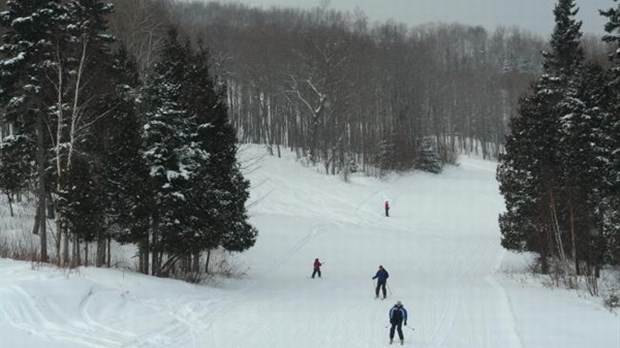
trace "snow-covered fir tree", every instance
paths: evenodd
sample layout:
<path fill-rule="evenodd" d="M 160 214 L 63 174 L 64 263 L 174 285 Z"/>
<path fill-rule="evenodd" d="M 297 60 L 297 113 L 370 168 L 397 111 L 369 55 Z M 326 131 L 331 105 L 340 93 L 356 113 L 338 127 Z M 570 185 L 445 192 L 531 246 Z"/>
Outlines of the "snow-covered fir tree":
<path fill-rule="evenodd" d="M 507 211 L 499 216 L 503 246 L 509 249 L 535 252 L 540 255 L 544 272 L 548 271 L 548 258 L 560 260 L 558 271 L 597 276 L 604 263 L 618 263 L 619 250 L 618 189 L 618 116 L 617 102 L 618 98 L 617 77 L 613 68 L 608 74 L 596 64 L 583 64 L 583 52 L 580 46 L 580 22 L 575 20 L 576 11 L 572 0 L 559 0 L 555 8 L 556 24 L 551 40 L 551 49 L 544 54 L 544 74 L 532 88 L 532 92 L 521 100 L 518 117 L 511 120 L 511 133 L 507 138 L 505 155 L 501 156 L 497 173 L 501 192 L 506 201 Z M 611 32 L 617 32 L 619 26 L 607 25 Z M 614 10 L 606 13 L 613 19 Z M 606 40 L 614 42 L 612 34 Z M 615 50 L 611 58 L 619 54 Z"/>
<path fill-rule="evenodd" d="M 609 74 L 610 76 L 609 88 L 610 92 L 610 104 L 606 126 L 606 134 L 609 140 L 609 145 L 611 153 L 611 159 L 608 165 L 609 191 L 609 200 L 610 208 L 606 226 L 604 231 L 608 245 L 608 249 L 607 258 L 609 262 L 616 264 L 620 264 L 620 1 L 614 0 L 615 6 L 605 11 L 600 11 L 608 20 L 604 27 L 607 34 L 602 39 L 609 44 L 611 49 L 609 56 L 612 62 Z"/>
<path fill-rule="evenodd" d="M 193 56 L 193 66 L 192 75 L 188 80 L 193 88 L 198 88 L 202 97 L 192 98 L 194 104 L 189 108 L 196 113 L 199 127 L 195 140 L 209 154 L 199 180 L 199 186 L 204 188 L 200 192 L 202 204 L 197 203 L 203 210 L 205 227 L 203 231 L 210 249 L 220 247 L 230 251 L 243 251 L 254 245 L 257 235 L 256 229 L 247 222 L 248 218 L 245 203 L 249 197 L 249 183 L 243 176 L 236 157 L 237 151 L 237 139 L 235 130 L 230 122 L 224 93 L 226 86 L 215 87 L 209 69 L 207 52 L 203 49 Z M 196 93 L 187 92 L 188 97 Z"/>
<path fill-rule="evenodd" d="M 566 211 L 563 215 L 570 221 L 566 225 L 567 232 L 571 237 L 570 245 L 577 272 L 583 272 L 580 261 L 585 261 L 585 267 L 598 267 L 602 265 L 605 246 L 601 231 L 604 227 L 605 218 L 609 210 L 606 197 L 608 193 L 606 189 L 608 179 L 607 164 L 609 163 L 610 155 L 605 133 L 605 125 L 609 92 L 603 70 L 600 66 L 592 64 L 582 68 L 571 82 L 566 94 L 558 106 L 561 113 L 559 143 L 562 175 L 560 179 L 564 198 L 561 203 Z"/>
<path fill-rule="evenodd" d="M 229 121 L 224 94 L 225 88 L 216 86 L 209 70 L 209 56 L 203 48 L 194 53 L 189 46 L 180 43 L 175 29 L 170 29 L 160 61 L 156 64 L 145 93 L 145 101 L 147 109 L 143 135 L 143 154 L 152 182 L 154 202 L 151 219 L 153 223 L 151 240 L 156 254 L 166 258 L 165 264 L 159 265 L 153 262 L 155 270 L 167 272 L 179 257 L 192 266 L 192 271 L 198 271 L 198 261 L 202 252 L 222 247 L 232 251 L 241 251 L 253 246 L 256 236 L 256 230 L 248 224 L 245 203 L 248 197 L 249 184 L 242 176 L 236 158 L 236 133 Z"/>
<path fill-rule="evenodd" d="M 149 171 L 152 182 L 154 205 L 151 217 L 152 225 L 152 253 L 157 256 L 153 258 L 153 273 L 159 274 L 161 266 L 156 262 L 166 255 L 178 255 L 182 247 L 182 236 L 191 233 L 188 222 L 191 218 L 187 213 L 190 206 L 186 194 L 195 170 L 199 165 L 194 160 L 191 136 L 193 131 L 190 118 L 183 102 L 183 84 L 188 63 L 189 47 L 179 43 L 176 30 L 171 28 L 165 41 L 160 60 L 155 65 L 145 92 L 145 100 L 147 110 L 143 136 L 143 156 Z"/>
<path fill-rule="evenodd" d="M 148 273 L 149 237 L 149 218 L 153 203 L 151 197 L 153 190 L 150 186 L 149 173 L 141 153 L 142 141 L 141 122 L 139 118 L 139 94 L 140 82 L 135 61 L 122 47 L 115 53 L 112 66 L 114 73 L 112 77 L 115 88 L 115 93 L 106 98 L 105 103 L 116 106 L 102 134 L 103 138 L 107 168 L 107 205 L 111 234 L 114 239 L 122 243 L 133 243 L 139 248 L 139 272 Z"/>
<path fill-rule="evenodd" d="M 424 138 L 421 142 L 418 148 L 418 153 L 415 165 L 415 168 L 421 170 L 432 173 L 440 173 L 443 165 L 439 155 L 436 142 L 431 138 Z"/>
<path fill-rule="evenodd" d="M 8 201 L 11 216 L 13 216 L 13 211 L 12 204 L 16 196 L 25 191 L 28 186 L 29 180 L 31 180 L 34 168 L 33 164 L 34 160 L 33 154 L 35 149 L 32 141 L 23 135 L 9 135 L 0 140 L 0 191 L 6 195 Z"/>
<path fill-rule="evenodd" d="M 0 50 L 1 57 L 0 66 L 0 102 L 5 106 L 3 116 L 6 122 L 13 124 L 14 134 L 36 140 L 38 217 L 44 215 L 46 204 L 46 158 L 49 141 L 48 133 L 45 128 L 48 117 L 49 96 L 45 94 L 50 91 L 46 74 L 53 65 L 54 46 L 53 42 L 61 13 L 59 0 L 7 0 L 7 10 L 0 13 L 0 23 L 6 30 Z M 34 231 L 40 234 L 40 251 L 41 259 L 46 261 L 48 257 L 45 219 L 37 218 Z"/>
<path fill-rule="evenodd" d="M 106 179 L 100 174 L 102 168 L 93 167 L 90 156 L 79 155 L 74 157 L 73 164 L 63 177 L 67 182 L 62 185 L 66 188 L 59 193 L 58 202 L 62 207 L 63 214 L 60 223 L 63 229 L 70 232 L 73 243 L 72 264 L 81 264 L 81 259 L 78 248 L 83 245 L 85 249 L 84 256 L 87 264 L 88 249 L 89 243 L 95 241 L 98 236 L 105 232 L 105 225 L 103 205 L 105 201 L 103 180 Z"/>
<path fill-rule="evenodd" d="M 540 255 L 544 271 L 547 271 L 547 259 L 552 255 L 565 261 L 564 238 L 565 211 L 562 205 L 566 198 L 562 185 L 562 150 L 558 147 L 560 135 L 560 122 L 563 112 L 558 106 L 563 100 L 583 60 L 583 51 L 580 45 L 581 31 L 581 23 L 575 19 L 577 11 L 573 0 L 558 0 L 554 10 L 556 24 L 551 39 L 550 50 L 544 53 L 543 75 L 533 87 L 531 93 L 521 99 L 519 107 L 519 116 L 511 120 L 511 133 L 507 138 L 505 155 L 501 156 L 498 171 L 501 192 L 506 199 L 507 211 L 500 216 L 500 227 L 502 235 L 502 245 L 510 249 L 534 251 Z"/>

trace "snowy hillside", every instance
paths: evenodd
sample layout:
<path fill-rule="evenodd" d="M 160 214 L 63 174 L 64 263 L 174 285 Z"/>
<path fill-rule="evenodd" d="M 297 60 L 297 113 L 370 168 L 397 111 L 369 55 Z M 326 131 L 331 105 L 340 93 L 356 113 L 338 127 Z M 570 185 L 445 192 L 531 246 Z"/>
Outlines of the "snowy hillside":
<path fill-rule="evenodd" d="M 239 257 L 240 267 L 248 269 L 243 280 L 230 280 L 209 286 L 200 286 L 118 270 L 85 268 L 69 273 L 49 267 L 33 268 L 30 263 L 0 259 L 0 348 L 27 347 L 220 347 L 388 347 L 388 309 L 400 299 L 409 312 L 408 328 L 404 328 L 406 347 L 480 348 L 544 347 L 549 348 L 620 348 L 620 318 L 602 308 L 597 300 L 583 297 L 574 292 L 545 288 L 537 282 L 505 274 L 502 270 L 523 268 L 524 257 L 506 253 L 500 246 L 497 218 L 503 206 L 495 178 L 495 164 L 463 157 L 460 167 L 447 167 L 442 175 L 418 173 L 380 180 L 355 175 L 348 184 L 335 177 L 323 175 L 292 160 L 265 156 L 245 175 L 252 181 L 251 221 L 260 233 L 256 246 Z M 388 300 L 375 300 L 373 275 L 381 264 L 390 272 Z M 322 279 L 310 279 L 314 258 L 324 261 Z M 241 153 L 246 159 L 264 156 L 263 148 L 249 147 Z M 391 202 L 390 218 L 383 215 L 383 201 Z"/>

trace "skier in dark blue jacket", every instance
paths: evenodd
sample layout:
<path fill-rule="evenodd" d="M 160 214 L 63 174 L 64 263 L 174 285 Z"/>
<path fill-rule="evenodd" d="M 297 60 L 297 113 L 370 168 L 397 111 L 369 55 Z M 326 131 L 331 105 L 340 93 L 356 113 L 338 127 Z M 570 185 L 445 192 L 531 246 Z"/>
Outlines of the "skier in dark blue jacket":
<path fill-rule="evenodd" d="M 377 279 L 377 283 L 375 291 L 376 295 L 376 298 L 378 298 L 380 289 L 382 289 L 383 299 L 387 298 L 386 297 L 386 283 L 389 276 L 389 273 L 380 265 L 378 270 L 376 274 L 372 279 Z"/>
<path fill-rule="evenodd" d="M 404 336 L 402 330 L 402 324 L 407 325 L 407 311 L 400 301 L 396 301 L 398 302 L 389 310 L 389 318 L 391 326 L 389 336 L 390 340 L 390 344 L 392 344 L 395 333 L 395 329 L 397 330 L 400 340 L 401 345 L 405 344 L 404 343 Z"/>

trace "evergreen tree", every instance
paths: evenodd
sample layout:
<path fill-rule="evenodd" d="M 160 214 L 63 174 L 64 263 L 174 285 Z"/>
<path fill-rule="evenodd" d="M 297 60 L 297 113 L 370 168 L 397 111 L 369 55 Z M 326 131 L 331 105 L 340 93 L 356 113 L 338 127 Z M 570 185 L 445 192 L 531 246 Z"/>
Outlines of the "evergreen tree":
<path fill-rule="evenodd" d="M 183 243 L 183 236 L 190 233 L 188 221 L 191 217 L 186 194 L 190 179 L 197 164 L 192 162 L 190 144 L 191 128 L 189 122 L 188 113 L 183 104 L 183 85 L 187 66 L 188 48 L 181 45 L 178 41 L 176 30 L 171 29 L 163 48 L 160 61 L 156 63 L 145 93 L 147 111 L 143 137 L 143 154 L 153 185 L 154 208 L 151 219 L 153 223 L 152 231 L 153 251 L 160 259 L 165 253 L 177 258 L 187 244 Z M 156 275 L 161 271 L 158 262 L 153 262 L 153 271 Z"/>
<path fill-rule="evenodd" d="M 561 112 L 559 145 L 561 149 L 562 175 L 561 181 L 568 222 L 567 227 L 571 237 L 570 244 L 577 271 L 582 272 L 580 261 L 584 261 L 590 270 L 598 270 L 602 264 L 605 244 L 599 232 L 603 227 L 604 215 L 608 209 L 606 205 L 607 167 L 610 157 L 605 131 L 606 107 L 609 94 L 604 73 L 600 66 L 592 64 L 581 69 L 571 84 L 559 107 Z"/>
<path fill-rule="evenodd" d="M 194 179 L 191 194 L 195 214 L 196 230 L 200 232 L 200 240 L 195 245 L 200 249 L 195 251 L 208 251 L 221 246 L 230 251 L 243 251 L 254 245 L 257 232 L 247 221 L 245 203 L 249 196 L 249 182 L 243 178 L 236 157 L 236 133 L 229 120 L 225 97 L 223 93 L 225 86 L 217 87 L 209 70 L 209 56 L 205 49 L 201 48 L 191 58 L 191 62 L 186 79 L 186 90 L 184 94 L 188 111 L 197 127 L 192 141 L 198 145 L 202 151 L 197 160 L 202 163 Z"/>
<path fill-rule="evenodd" d="M 162 53 L 160 62 L 156 64 L 146 91 L 146 122 L 143 135 L 143 155 L 152 182 L 154 202 L 151 211 L 153 250 L 160 256 L 153 260 L 154 273 L 167 272 L 179 258 L 185 260 L 184 264 L 193 257 L 193 270 L 197 271 L 198 262 L 201 252 L 223 247 L 232 251 L 241 251 L 253 246 L 257 231 L 247 223 L 245 204 L 249 194 L 249 183 L 242 177 L 236 158 L 236 134 L 229 121 L 224 94 L 215 85 L 209 71 L 209 56 L 203 48 L 194 54 L 188 45 L 183 46 L 178 41 L 176 31 L 171 29 Z M 167 262 L 162 265 L 157 264 L 164 254 Z"/>
<path fill-rule="evenodd" d="M 416 163 L 416 168 L 427 172 L 434 173 L 440 173 L 442 169 L 442 163 L 438 152 L 436 143 L 434 142 L 432 138 L 424 138 L 419 146 L 418 153 Z"/>
<path fill-rule="evenodd" d="M 113 65 L 113 83 L 116 87 L 115 93 L 106 99 L 106 104 L 116 106 L 102 135 L 105 142 L 105 155 L 107 166 L 107 209 L 111 227 L 116 230 L 113 237 L 122 243 L 132 243 L 137 244 L 140 256 L 139 270 L 146 274 L 148 270 L 149 239 L 149 213 L 153 206 L 152 200 L 150 195 L 153 191 L 148 171 L 140 152 L 142 143 L 141 132 L 142 125 L 138 115 L 138 90 L 140 83 L 135 60 L 130 57 L 125 49 L 121 48 L 114 56 Z"/>
<path fill-rule="evenodd" d="M 580 46 L 581 22 L 574 20 L 577 11 L 573 0 L 559 0 L 554 10 L 556 24 L 551 39 L 549 51 L 544 53 L 543 75 L 533 87 L 531 94 L 521 99 L 519 106 L 519 116 L 511 121 L 511 134 L 507 137 L 506 154 L 501 158 L 497 176 L 500 182 L 500 190 L 506 201 L 507 211 L 500 216 L 500 227 L 502 235 L 502 245 L 509 248 L 538 252 L 541 258 L 543 270 L 547 271 L 547 257 L 556 255 L 560 260 L 565 261 L 565 241 L 569 238 L 566 234 L 566 209 L 562 204 L 566 199 L 565 192 L 562 188 L 563 170 L 562 149 L 558 146 L 561 135 L 561 118 L 565 113 L 560 107 L 582 63 L 583 52 Z"/>
<path fill-rule="evenodd" d="M 60 205 L 59 209 L 62 213 L 60 223 L 64 230 L 71 231 L 71 235 L 74 240 L 74 252 L 77 252 L 80 242 L 84 242 L 86 246 L 90 243 L 96 240 L 97 237 L 104 232 L 105 226 L 104 214 L 105 212 L 102 208 L 102 202 L 105 202 L 103 177 L 101 176 L 102 168 L 94 167 L 91 159 L 81 154 L 74 157 L 74 162 L 67 173 L 63 177 L 68 183 L 64 185 L 65 189 L 59 193 L 58 204 Z M 74 264 L 80 261 L 73 257 Z M 85 258 L 89 254 L 85 251 Z"/>
<path fill-rule="evenodd" d="M 46 75 L 53 63 L 53 39 L 58 27 L 60 9 L 59 0 L 7 0 L 7 10 L 0 13 L 0 23 L 6 30 L 0 50 L 1 57 L 0 66 L 0 103 L 7 106 L 4 112 L 5 121 L 13 123 L 16 135 L 23 135 L 30 139 L 36 139 L 38 211 L 34 231 L 40 233 L 40 252 L 42 261 L 46 261 L 48 257 L 45 219 L 46 191 L 45 173 L 48 138 L 45 127 L 48 105 L 45 94 L 50 91 Z"/>
<path fill-rule="evenodd" d="M 601 14 L 607 17 L 608 21 L 605 25 L 605 30 L 607 34 L 602 39 L 610 44 L 611 51 L 609 56 L 612 62 L 612 66 L 610 70 L 610 80 L 609 84 L 610 96 L 610 102 L 608 115 L 608 119 L 606 123 L 605 133 L 609 140 L 609 147 L 611 151 L 611 159 L 608 165 L 608 173 L 609 183 L 608 187 L 609 197 L 609 207 L 606 226 L 603 232 L 607 241 L 607 261 L 616 265 L 620 264 L 620 2 L 614 0 L 616 6 L 605 11 L 601 11 Z"/>
<path fill-rule="evenodd" d="M 499 219 L 502 236 L 502 246 L 508 249 L 518 251 L 529 251 L 538 252 L 544 272 L 548 271 L 547 259 L 552 254 L 549 231 L 545 225 L 545 220 L 541 218 L 541 191 L 544 192 L 541 177 L 541 160 L 532 157 L 543 153 L 545 148 L 530 139 L 537 128 L 539 121 L 539 115 L 548 115 L 549 105 L 544 102 L 545 93 L 540 93 L 544 88 L 540 83 L 534 87 L 533 95 L 522 98 L 519 105 L 519 116 L 511 120 L 510 125 L 512 132 L 506 139 L 506 152 L 499 159 L 497 177 L 500 184 L 500 192 L 504 197 L 506 205 L 506 212 L 500 215 Z"/>
<path fill-rule="evenodd" d="M 395 134 L 393 132 L 388 139 L 381 140 L 378 145 L 376 157 L 376 162 L 380 170 L 382 175 L 388 171 L 392 170 L 397 168 L 397 162 L 395 154 L 396 154 Z"/>
<path fill-rule="evenodd" d="M 29 139 L 22 135 L 9 135 L 0 141 L 0 191 L 6 194 L 8 200 L 11 216 L 13 216 L 12 204 L 15 196 L 24 191 L 27 187 L 32 177 L 34 167 L 32 154 L 34 153 L 32 143 Z"/>

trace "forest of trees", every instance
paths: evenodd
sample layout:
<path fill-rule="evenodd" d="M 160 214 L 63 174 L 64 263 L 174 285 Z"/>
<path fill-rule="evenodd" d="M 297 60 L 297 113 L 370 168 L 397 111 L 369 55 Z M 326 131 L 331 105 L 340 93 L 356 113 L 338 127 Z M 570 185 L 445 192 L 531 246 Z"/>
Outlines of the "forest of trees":
<path fill-rule="evenodd" d="M 453 163 L 457 152 L 475 152 L 486 158 L 496 158 L 503 150 L 509 120 L 518 113 L 518 99 L 542 71 L 542 51 L 547 45 L 543 39 L 517 28 L 498 28 L 491 33 L 483 28 L 452 24 L 436 24 L 411 27 L 393 22 L 371 24 L 363 12 L 346 13 L 330 10 L 326 4 L 310 10 L 272 8 L 268 10 L 250 8 L 240 4 L 198 3 L 179 3 L 168 8 L 171 17 L 192 37 L 203 37 L 212 51 L 217 75 L 226 81 L 232 121 L 242 142 L 269 144 L 276 151 L 280 145 L 288 147 L 313 163 L 323 165 L 326 173 L 346 175 L 357 167 L 369 172 L 424 168 L 429 143 L 442 163 Z M 599 38 L 588 36 L 582 39 L 587 58 L 607 66 L 607 46 Z"/>
<path fill-rule="evenodd" d="M 241 174 L 235 155 L 237 142 L 266 144 L 275 155 L 283 145 L 331 174 L 346 175 L 360 169 L 372 174 L 417 168 L 438 173 L 443 163 L 454 163 L 458 152 L 475 152 L 488 159 L 500 157 L 498 176 L 508 209 L 499 219 L 505 248 L 538 252 L 546 272 L 551 268 L 549 261 L 559 259 L 565 272 L 570 258 L 577 273 L 596 274 L 603 263 L 619 263 L 618 210 L 618 114 L 618 9 L 603 11 L 609 20 L 606 37 L 584 36 L 575 17 L 574 1 L 558 0 L 555 29 L 550 42 L 518 28 L 487 29 L 457 24 L 435 24 L 410 27 L 396 22 L 371 23 L 363 12 L 343 13 L 321 6 L 309 10 L 276 8 L 262 10 L 238 4 L 156 0 L 10 0 L 0 3 L 1 66 L 0 103 L 0 190 L 12 200 L 26 191 L 38 196 L 38 212 L 33 232 L 41 234 L 41 258 L 46 260 L 46 215 L 56 223 L 56 246 L 62 263 L 82 261 L 80 245 L 97 244 L 97 265 L 109 260 L 109 240 L 138 245 L 141 271 L 164 274 L 180 266 L 196 271 L 201 254 L 217 248 L 240 251 L 254 244 L 257 232 L 248 222 L 245 209 L 249 184 Z"/>
<path fill-rule="evenodd" d="M 589 289 L 594 295 L 598 291 L 596 279 L 604 265 L 620 265 L 620 4 L 600 13 L 609 19 L 603 40 L 610 44 L 610 68 L 606 69 L 585 57 L 581 39 L 581 23 L 575 19 L 578 10 L 574 0 L 559 0 L 554 11 L 556 23 L 549 49 L 544 53 L 543 72 L 520 101 L 518 116 L 512 119 L 505 154 L 501 156 L 497 174 L 501 191 L 506 201 L 507 211 L 500 216 L 502 244 L 506 248 L 519 251 L 531 251 L 538 254 L 542 272 L 553 274 L 575 287 L 577 276 L 587 275 Z"/>
<path fill-rule="evenodd" d="M 193 35 L 204 35 L 213 52 L 218 74 L 227 81 L 232 120 L 238 130 L 240 141 L 290 147 L 314 163 L 322 164 L 328 174 L 348 173 L 352 165 L 365 170 L 405 170 L 417 167 L 424 161 L 422 144 L 432 142 L 443 162 L 453 162 L 456 151 L 479 151 L 485 158 L 495 158 L 503 146 L 507 122 L 516 111 L 518 97 L 540 71 L 543 40 L 516 28 L 500 28 L 491 34 L 482 28 L 459 25 L 429 25 L 412 28 L 393 22 L 371 25 L 363 13 L 345 14 L 320 7 L 310 10 L 274 9 L 267 11 L 246 8 L 242 5 L 200 4 L 180 4 L 172 9 L 174 18 L 181 18 L 183 28 Z"/>
<path fill-rule="evenodd" d="M 29 192 L 37 196 L 37 211 L 33 231 L 41 237 L 39 260 L 48 261 L 47 218 L 55 222 L 54 242 L 58 264 L 69 265 L 88 263 L 88 245 L 96 245 L 96 266 L 110 263 L 110 244 L 112 240 L 137 245 L 140 271 L 157 275 L 197 274 L 202 269 L 201 258 L 206 252 L 207 271 L 210 251 L 220 248 L 230 251 L 243 251 L 254 244 L 258 232 L 247 221 L 245 203 L 249 195 L 249 183 L 242 175 L 236 158 L 237 144 L 236 133 L 229 119 L 224 85 L 219 85 L 210 70 L 209 54 L 205 47 L 191 44 L 179 36 L 174 26 L 169 25 L 161 38 L 161 43 L 147 70 L 140 71 L 136 58 L 122 42 L 118 43 L 107 28 L 112 6 L 99 0 L 50 1 L 46 0 L 10 0 L 0 18 L 3 29 L 0 95 L 3 125 L 3 138 L 0 148 L 0 188 L 10 199 Z"/>

